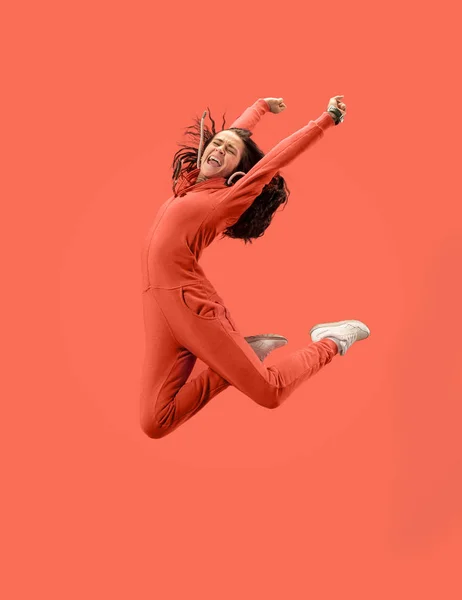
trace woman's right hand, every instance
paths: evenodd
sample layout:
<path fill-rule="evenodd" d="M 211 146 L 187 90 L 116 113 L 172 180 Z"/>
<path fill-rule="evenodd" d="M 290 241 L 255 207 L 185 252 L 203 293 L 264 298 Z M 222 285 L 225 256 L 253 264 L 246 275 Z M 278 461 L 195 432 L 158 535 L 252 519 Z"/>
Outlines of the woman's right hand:
<path fill-rule="evenodd" d="M 328 103 L 327 109 L 331 106 L 332 106 L 340 110 L 344 116 L 346 113 L 346 106 L 341 100 L 345 97 L 342 95 L 338 95 L 331 98 Z"/>

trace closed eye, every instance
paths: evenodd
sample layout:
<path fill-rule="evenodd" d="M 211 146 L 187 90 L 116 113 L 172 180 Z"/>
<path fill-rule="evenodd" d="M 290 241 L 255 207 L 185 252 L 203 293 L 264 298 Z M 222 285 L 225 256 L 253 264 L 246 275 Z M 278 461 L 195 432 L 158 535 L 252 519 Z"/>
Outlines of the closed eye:
<path fill-rule="evenodd" d="M 232 154 L 235 155 L 236 153 L 235 149 L 231 146 L 228 146 L 227 150 Z M 213 140 L 212 144 L 213 143 L 216 147 L 217 146 L 221 145 L 222 140 Z"/>

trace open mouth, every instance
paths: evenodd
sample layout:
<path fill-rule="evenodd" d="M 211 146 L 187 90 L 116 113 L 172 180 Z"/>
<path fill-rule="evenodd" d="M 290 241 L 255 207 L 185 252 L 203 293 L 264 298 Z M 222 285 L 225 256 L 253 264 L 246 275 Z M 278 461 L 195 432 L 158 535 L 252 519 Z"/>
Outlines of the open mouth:
<path fill-rule="evenodd" d="M 207 163 L 216 168 L 222 166 L 219 160 L 214 156 L 209 156 L 208 160 L 207 158 Z"/>

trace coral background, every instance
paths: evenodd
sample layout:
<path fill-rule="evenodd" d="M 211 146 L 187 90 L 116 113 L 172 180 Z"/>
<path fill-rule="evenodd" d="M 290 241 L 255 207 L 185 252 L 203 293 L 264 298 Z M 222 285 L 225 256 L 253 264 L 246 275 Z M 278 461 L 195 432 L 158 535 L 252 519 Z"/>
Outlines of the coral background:
<path fill-rule="evenodd" d="M 462 223 L 460 173 L 460 91 L 457 5 L 389 2 L 233 3 L 69 2 L 16 2 L 2 9 L 3 106 L 3 339 L 5 343 L 2 414 L 2 594 L 3 598 L 214 600 L 287 599 L 461 599 L 460 557 L 462 553 L 462 319 Z M 283 96 L 288 107 L 281 115 L 266 114 L 254 134 L 264 150 L 318 116 L 336 94 L 345 94 L 346 121 L 283 171 L 291 191 L 287 207 L 278 213 L 265 235 L 249 247 L 236 240 L 217 240 L 204 254 L 202 264 L 245 335 L 276 331 L 287 336 L 290 344 L 274 353 L 268 363 L 305 345 L 315 322 L 356 318 L 367 322 L 373 334 L 298 389 L 279 410 L 267 411 L 230 387 L 169 437 L 154 441 L 143 435 L 138 422 L 138 389 L 144 346 L 141 305 L 140 248 L 158 208 L 171 194 L 171 160 L 185 127 L 209 105 L 218 123 L 226 110 L 228 123 L 258 97 Z"/>

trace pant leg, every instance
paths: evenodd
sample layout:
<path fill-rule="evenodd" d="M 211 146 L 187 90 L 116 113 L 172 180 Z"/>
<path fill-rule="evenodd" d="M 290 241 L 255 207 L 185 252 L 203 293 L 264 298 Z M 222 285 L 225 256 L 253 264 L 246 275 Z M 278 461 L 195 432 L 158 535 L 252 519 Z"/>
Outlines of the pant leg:
<path fill-rule="evenodd" d="M 328 340 L 312 343 L 267 367 L 263 364 L 238 330 L 223 301 L 208 281 L 175 289 L 150 289 L 155 298 L 169 327 L 172 339 L 176 340 L 177 348 L 184 348 L 207 364 L 209 368 L 181 389 L 176 396 L 189 411 L 193 407 L 195 412 L 214 395 L 226 387 L 226 383 L 231 384 L 260 405 L 269 408 L 275 408 L 285 401 L 296 388 L 330 362 L 339 351 L 334 341 Z M 175 407 L 177 419 L 183 421 L 182 407 L 178 403 Z M 181 377 L 172 383 L 172 392 L 181 386 Z M 173 369 L 174 361 L 172 356 L 170 360 Z M 186 418 L 195 413 L 190 412 Z"/>
<path fill-rule="evenodd" d="M 173 431 L 182 423 L 190 418 L 206 405 L 213 397 L 228 387 L 229 383 L 211 369 L 206 369 L 193 379 L 186 383 L 196 361 L 196 356 L 177 342 L 154 296 L 149 290 L 142 295 L 145 331 L 145 354 L 141 377 L 140 412 L 140 421 L 142 429 L 149 437 L 160 438 Z"/>

